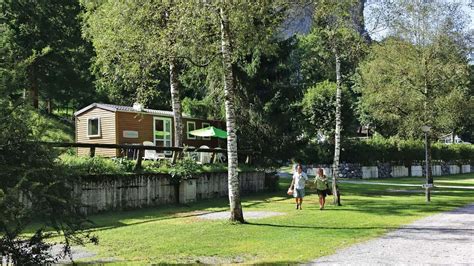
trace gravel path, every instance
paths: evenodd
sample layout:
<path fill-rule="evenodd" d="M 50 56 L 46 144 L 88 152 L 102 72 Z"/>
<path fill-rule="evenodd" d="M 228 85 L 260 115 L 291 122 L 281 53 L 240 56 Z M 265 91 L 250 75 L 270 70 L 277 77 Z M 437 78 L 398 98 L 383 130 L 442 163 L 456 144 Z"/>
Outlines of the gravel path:
<path fill-rule="evenodd" d="M 393 265 L 404 264 L 402 265 L 425 264 L 455 264 L 474 265 L 474 204 L 466 207 L 428 217 L 417 221 L 411 224 L 389 233 L 380 238 L 356 245 L 340 251 L 333 255 L 319 258 L 311 263 L 317 264 L 334 265 Z"/>

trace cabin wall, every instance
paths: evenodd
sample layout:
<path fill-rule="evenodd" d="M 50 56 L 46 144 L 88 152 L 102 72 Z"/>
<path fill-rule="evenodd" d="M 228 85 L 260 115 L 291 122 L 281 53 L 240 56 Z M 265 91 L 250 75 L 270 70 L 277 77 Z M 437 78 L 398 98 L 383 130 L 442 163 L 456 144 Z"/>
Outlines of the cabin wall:
<path fill-rule="evenodd" d="M 153 142 L 153 125 L 154 117 L 167 117 L 153 114 L 126 112 L 121 111 L 113 112 L 96 107 L 83 113 L 76 117 L 76 142 L 83 143 L 118 144 L 143 144 L 144 140 Z M 203 123 L 207 123 L 212 126 L 225 130 L 225 126 L 224 122 L 198 119 L 183 118 L 183 141 L 186 146 L 198 147 L 207 146 L 210 148 L 215 148 L 217 147 L 226 148 L 226 140 L 213 137 L 209 139 L 204 139 L 200 137 L 195 137 L 195 139 L 188 139 L 187 132 L 187 121 L 194 121 L 197 130 L 203 128 Z M 101 137 L 87 137 L 87 119 L 92 117 L 100 117 L 101 121 Z M 95 154 L 100 156 L 109 157 L 121 156 L 126 154 L 120 154 L 120 150 L 97 148 Z M 90 148 L 78 148 L 78 155 L 89 155 Z M 176 142 L 173 131 L 172 138 L 172 143 Z M 172 127 L 174 131 L 174 121 L 172 117 L 168 117 L 172 119 Z"/>
<path fill-rule="evenodd" d="M 110 111 L 104 110 L 100 108 L 94 108 L 90 110 L 83 113 L 76 117 L 75 121 L 76 131 L 76 142 L 81 143 L 115 144 L 116 142 L 115 113 Z M 100 117 L 100 137 L 88 137 L 88 118 L 92 118 L 95 117 Z M 107 157 L 113 157 L 117 156 L 117 151 L 113 149 L 96 148 L 95 155 Z M 77 155 L 89 155 L 90 149 L 88 148 L 77 148 Z"/>
<path fill-rule="evenodd" d="M 216 147 L 226 148 L 226 139 L 220 139 L 212 137 L 208 140 L 196 136 L 195 139 L 189 139 L 187 135 L 187 122 L 190 121 L 195 122 L 196 129 L 200 129 L 203 128 L 203 123 L 207 123 L 215 127 L 225 130 L 225 127 L 223 127 L 224 122 L 196 119 L 190 119 L 184 118 L 183 136 L 183 140 L 184 144 L 188 146 L 192 146 L 197 148 L 204 145 L 210 148 L 218 148 Z"/>
<path fill-rule="evenodd" d="M 140 113 L 121 112 L 117 112 L 117 138 L 119 144 L 135 144 L 133 143 L 141 144 L 145 141 L 149 141 L 153 142 L 153 121 L 154 117 L 166 117 L 157 115 Z M 221 147 L 226 148 L 226 140 L 219 140 L 216 138 L 211 138 L 208 140 L 198 137 L 195 139 L 188 139 L 187 134 L 187 122 L 190 121 L 195 122 L 197 130 L 203 127 L 203 123 L 207 123 L 213 126 L 223 129 L 223 123 L 219 121 L 213 121 L 198 119 L 183 118 L 183 143 L 188 146 L 199 147 L 205 145 L 211 148 Z M 125 131 L 134 131 L 138 133 L 138 137 L 132 137 L 134 138 L 126 137 Z M 171 117 L 167 117 L 172 119 L 172 125 L 173 133 L 171 138 L 173 143 L 175 143 L 174 126 L 174 119 Z"/>
<path fill-rule="evenodd" d="M 118 144 L 143 144 L 144 141 L 148 141 L 153 142 L 153 116 L 148 114 L 139 113 L 123 112 L 117 112 L 117 134 Z M 132 136 L 130 131 L 138 133 L 138 136 Z"/>

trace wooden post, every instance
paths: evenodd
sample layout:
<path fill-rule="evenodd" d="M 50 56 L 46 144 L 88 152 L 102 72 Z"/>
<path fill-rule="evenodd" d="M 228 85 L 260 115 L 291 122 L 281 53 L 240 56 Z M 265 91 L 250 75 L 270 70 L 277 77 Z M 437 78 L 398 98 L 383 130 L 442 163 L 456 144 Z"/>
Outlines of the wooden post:
<path fill-rule="evenodd" d="M 95 156 L 95 149 L 97 149 L 93 146 L 91 147 L 90 148 L 90 156 L 91 158 Z"/>
<path fill-rule="evenodd" d="M 216 153 L 217 152 L 212 152 L 211 158 L 210 162 L 214 164 L 216 160 L 216 156 L 217 158 Z"/>
<path fill-rule="evenodd" d="M 246 162 L 245 163 L 247 164 L 251 164 L 251 154 L 248 154 L 246 158 Z"/>
<path fill-rule="evenodd" d="M 140 147 L 142 148 L 139 148 L 138 156 L 137 161 L 135 167 L 134 171 L 135 170 L 136 171 L 140 169 L 142 165 L 142 161 L 144 154 L 144 148 Z"/>
<path fill-rule="evenodd" d="M 178 151 L 173 151 L 172 154 L 172 163 L 175 164 L 180 156 L 179 155 L 180 152 Z"/>

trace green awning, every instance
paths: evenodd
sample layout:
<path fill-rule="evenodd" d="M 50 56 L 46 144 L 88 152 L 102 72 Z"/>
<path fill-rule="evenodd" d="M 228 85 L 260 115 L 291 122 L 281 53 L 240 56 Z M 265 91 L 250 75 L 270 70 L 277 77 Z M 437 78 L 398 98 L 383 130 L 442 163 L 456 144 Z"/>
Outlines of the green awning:
<path fill-rule="evenodd" d="M 205 137 L 216 137 L 226 139 L 227 137 L 227 132 L 223 130 L 211 126 L 205 128 L 194 130 L 189 132 L 189 134 L 196 136 Z"/>

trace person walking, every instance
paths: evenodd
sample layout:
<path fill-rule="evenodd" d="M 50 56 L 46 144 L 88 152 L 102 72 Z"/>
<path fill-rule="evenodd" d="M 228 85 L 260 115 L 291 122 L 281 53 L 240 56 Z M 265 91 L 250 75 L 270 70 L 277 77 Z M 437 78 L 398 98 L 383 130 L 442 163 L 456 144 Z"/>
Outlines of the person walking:
<path fill-rule="evenodd" d="M 301 164 L 298 164 L 295 172 L 293 175 L 293 179 L 291 184 L 290 186 L 290 190 L 293 186 L 293 195 L 295 199 L 296 203 L 296 209 L 302 209 L 302 205 L 303 199 L 305 195 L 305 183 L 308 179 L 307 175 L 303 172 Z"/>
<path fill-rule="evenodd" d="M 316 189 L 319 199 L 320 210 L 324 209 L 326 195 L 332 195 L 326 175 L 324 175 L 324 171 L 322 168 L 318 168 L 316 178 L 315 176 Z"/>

